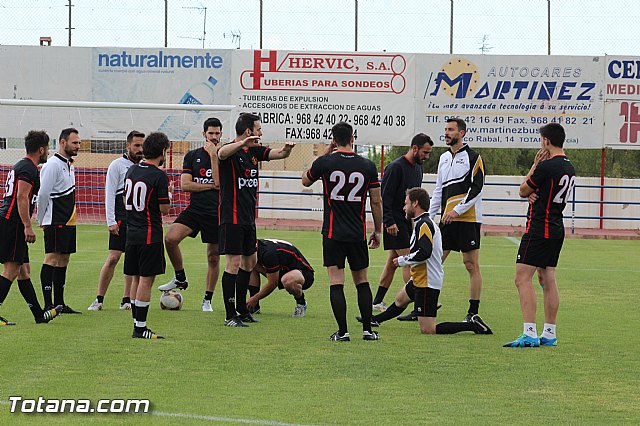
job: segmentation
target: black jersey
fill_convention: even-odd
[[[183,162],[183,173],[190,174],[193,182],[204,184],[212,184],[214,181],[212,174],[210,154],[203,148],[200,148],[189,151],[185,156]],[[218,216],[219,191],[214,189],[203,191],[190,193],[190,202],[188,208],[199,213]]]
[[[309,263],[298,249],[290,243],[286,241],[274,239],[258,239],[257,262],[265,269],[267,273],[273,273],[279,271],[282,275],[292,270],[310,271],[314,271]]]
[[[132,165],[127,172],[125,179],[125,203],[127,226],[127,245],[153,244],[163,241],[162,217],[159,209],[160,204],[169,204],[168,187],[168,178],[165,172],[154,165],[142,161],[139,165]]]
[[[527,181],[528,186],[535,190],[539,197],[537,201],[529,206],[527,218],[527,224],[525,232],[535,236],[550,239],[564,238],[563,212],[568,198],[573,196],[572,192],[575,181],[575,168],[565,155],[556,155],[550,159],[539,163],[533,174]]]
[[[255,224],[255,214],[258,184],[258,162],[269,160],[270,148],[261,146],[241,149],[226,159],[219,161],[220,189],[219,224],[246,224],[251,225]]]
[[[375,188],[380,186],[376,167],[374,163],[352,152],[335,152],[329,155],[317,158],[307,172],[307,176],[312,182],[322,178],[324,193],[324,218],[322,232],[327,238],[342,241],[356,242],[366,239],[365,208],[367,196],[369,188]]]
[[[411,164],[404,155],[390,163],[385,169],[384,175],[381,182],[381,189],[383,205],[383,224],[388,227],[401,222],[405,224],[407,229],[411,229],[411,222],[407,219],[403,209],[405,202],[406,190],[415,187],[421,187],[423,174],[422,166],[418,164]]]
[[[18,182],[21,180],[31,184],[31,188],[29,196],[29,218],[32,215],[35,208],[36,200],[40,185],[40,181],[36,165],[29,158],[23,158],[14,165],[8,174],[5,185],[5,190],[0,209],[0,217],[15,222],[22,222],[18,212],[17,197]]]

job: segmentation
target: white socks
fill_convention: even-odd
[[[528,336],[534,338],[538,338],[537,333],[536,324],[534,323],[524,323],[524,329],[523,333]]]

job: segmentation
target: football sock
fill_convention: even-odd
[[[343,335],[347,332],[347,326],[346,309],[347,311],[346,300],[344,294],[344,284],[334,284],[330,286],[330,300],[334,316],[338,325],[340,334]]]
[[[476,324],[471,322],[444,322],[436,325],[436,334],[453,334],[465,331],[476,331]]]
[[[556,338],[556,324],[554,324],[544,323],[543,334],[540,336],[550,339]]]
[[[372,319],[380,323],[397,317],[398,316],[403,313],[406,308],[401,308],[397,306],[395,302],[389,306],[385,311],[372,317]]]
[[[132,317],[135,322],[136,316],[136,301],[137,300],[133,299],[131,301],[131,307]]]
[[[121,303],[122,304],[128,303],[131,304],[131,300],[130,297],[123,297]]]
[[[3,276],[0,275],[0,306],[4,302],[10,290],[11,284],[12,286],[12,281],[11,281]]]
[[[537,338],[537,334],[536,325],[535,323],[524,323],[524,329],[523,333],[528,336],[533,338]]]
[[[225,271],[222,276],[221,282],[222,286],[223,299],[225,307],[226,315],[227,320],[232,318],[236,315],[235,306],[235,288],[236,276],[235,274],[231,274]]]
[[[53,273],[54,267],[47,264],[43,264],[41,270],[40,274],[40,278],[44,300],[44,306],[47,307],[53,306],[52,296],[53,280]]]
[[[246,305],[247,296],[247,292],[249,284],[250,272],[246,271],[240,268],[236,277],[236,311],[240,314],[245,314],[249,312]]]
[[[468,313],[474,314],[478,314],[479,310],[479,308],[480,300],[471,300],[470,298],[469,302],[469,306]]]
[[[367,331],[371,332],[372,300],[372,295],[370,287],[368,282],[364,282],[357,285],[356,286],[358,300],[358,304],[362,320],[363,327],[363,331]]]
[[[136,329],[141,330],[147,328],[147,316],[150,302],[145,302],[137,300],[136,302],[136,313],[135,317],[134,326]]]
[[[30,279],[26,279],[24,280],[18,280],[18,286],[19,290],[30,309],[35,319],[43,317],[43,311],[39,303],[32,283]]]
[[[380,285],[378,288],[376,295],[373,301],[373,305],[376,305],[382,302],[388,290],[388,288]]]
[[[186,274],[184,270],[184,269],[180,270],[176,270],[175,273],[176,280],[183,282],[186,281]]]
[[[259,292],[260,288],[261,287],[250,285],[249,286],[249,292],[250,296],[253,296]]]
[[[99,303],[103,303],[104,301],[104,296],[98,295],[97,294],[96,299]]]
[[[297,304],[301,305],[305,305],[306,303],[305,297],[303,292],[302,295],[301,294],[300,298],[295,298]]]
[[[53,284],[54,302],[55,305],[65,305],[64,298],[64,290],[66,278],[67,266],[63,267],[54,267],[52,276],[53,280]]]
[[[204,300],[211,301],[213,296],[213,292],[207,291],[205,293]]]

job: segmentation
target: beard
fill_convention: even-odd
[[[450,138],[449,140],[445,139],[445,141],[446,145],[450,146],[455,144],[460,140],[457,138]]]
[[[159,163],[159,167],[162,167],[164,165],[165,161],[165,160],[164,156],[163,156]]]
[[[78,152],[74,149],[65,147],[64,150],[65,154],[69,157],[77,156]]]
[[[39,164],[43,164],[47,162],[48,156],[45,152],[44,155],[43,153],[39,158]]]
[[[406,211],[405,215],[407,220],[412,220],[415,216],[415,211],[412,209],[410,209]]]
[[[133,154],[130,150],[127,154],[130,160],[134,162],[139,162],[142,160],[143,156],[142,152],[140,152],[136,154]]]
[[[422,165],[424,162],[424,160],[422,160],[419,154],[417,154],[413,156],[413,160],[415,164]]]

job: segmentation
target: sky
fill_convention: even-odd
[[[512,55],[547,55],[547,0],[454,0],[454,36],[453,53],[458,54],[479,54],[483,45],[485,54]],[[631,0],[551,0],[551,53],[559,55],[640,55],[640,33],[637,28],[640,17],[640,2]],[[358,0],[357,50],[420,53],[449,53],[451,0]],[[355,28],[355,0],[264,0],[263,25],[263,48],[286,50],[356,51]],[[168,0],[168,46],[178,48],[202,48],[204,31],[204,47],[210,49],[260,49],[259,0]],[[72,0],[72,46],[164,47],[165,0]],[[50,36],[55,46],[66,46],[68,42],[68,0],[0,0],[0,45],[38,45],[40,36]]]

